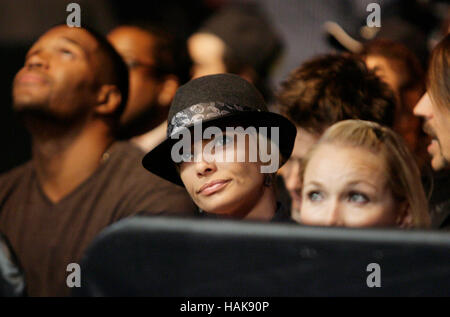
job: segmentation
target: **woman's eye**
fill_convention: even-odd
[[[349,200],[350,202],[361,203],[367,203],[369,200],[367,196],[363,194],[359,193],[350,193],[349,196]]]
[[[215,144],[219,146],[223,146],[232,142],[233,138],[229,136],[224,135],[220,138],[216,139]]]
[[[320,201],[324,198],[323,197],[322,193],[321,193],[317,191],[313,191],[313,192],[308,193],[308,196],[309,200],[314,201]]]

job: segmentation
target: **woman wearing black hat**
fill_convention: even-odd
[[[208,215],[215,215],[222,218],[243,219],[266,221],[279,221],[291,219],[289,213],[277,202],[273,180],[276,171],[290,156],[296,134],[296,128],[289,120],[277,114],[269,112],[262,97],[255,87],[238,76],[229,74],[220,74],[202,77],[191,81],[179,88],[171,106],[168,119],[167,139],[146,155],[143,161],[144,167],[153,173],[180,186],[184,186],[197,206]]]

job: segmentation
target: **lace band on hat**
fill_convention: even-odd
[[[169,138],[186,128],[190,127],[202,121],[225,116],[234,113],[247,112],[251,111],[256,112],[260,112],[261,110],[239,105],[222,103],[223,102],[211,102],[207,103],[201,103],[191,106],[176,113],[172,118],[168,125],[167,132],[168,139]]]

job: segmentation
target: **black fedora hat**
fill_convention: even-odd
[[[144,157],[142,163],[147,170],[177,185],[184,186],[180,178],[174,162],[172,161],[171,154],[172,147],[177,140],[175,136],[180,134],[183,130],[189,129],[201,123],[204,128],[209,126],[228,127],[279,127],[279,148],[281,156],[280,167],[290,157],[294,144],[297,131],[296,126],[286,118],[278,114],[269,112],[262,96],[254,86],[239,76],[231,74],[218,74],[201,77],[193,80],[180,87],[177,91],[169,111],[168,119],[167,138]]]

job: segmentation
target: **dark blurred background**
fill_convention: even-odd
[[[324,29],[324,22],[331,21],[337,23],[348,35],[359,41],[365,41],[363,27],[369,14],[366,10],[368,4],[374,2],[380,4],[382,26],[377,33],[401,42],[413,49],[425,66],[429,50],[440,33],[448,27],[449,15],[449,1],[415,0],[287,0],[152,0],[143,1],[129,0],[83,0],[75,1],[53,0],[1,0],[0,5],[0,61],[1,65],[0,88],[0,173],[10,169],[30,159],[30,141],[27,132],[13,115],[11,104],[11,84],[15,74],[23,64],[24,57],[28,49],[36,39],[53,25],[64,22],[70,13],[65,10],[69,3],[76,2],[81,6],[81,26],[89,26],[105,34],[115,26],[134,18],[139,19],[145,18],[185,39],[196,30],[206,18],[222,6],[230,2],[255,2],[260,5],[283,40],[284,46],[283,54],[272,73],[271,82],[273,90],[300,63],[314,55],[346,49]]]

